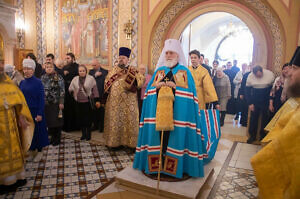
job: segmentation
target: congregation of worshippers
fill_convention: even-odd
[[[201,119],[199,114],[201,110],[214,110],[218,113],[217,122],[221,128],[226,123],[225,119],[228,114],[234,115],[234,124],[247,127],[249,135],[247,142],[249,144],[262,139],[266,136],[265,127],[280,108],[290,98],[287,88],[288,78],[293,64],[287,63],[282,66],[280,74],[276,77],[274,73],[263,66],[252,63],[242,63],[238,60],[227,61],[226,65],[221,66],[217,60],[210,62],[196,49],[189,52],[190,66],[182,54],[179,41],[174,39],[170,39],[165,41],[165,46],[158,61],[154,74],[149,74],[147,65],[131,66],[130,61],[131,48],[123,47],[119,48],[118,58],[110,69],[104,68],[97,59],[93,59],[88,65],[78,64],[73,53],[68,53],[62,58],[57,58],[52,54],[46,55],[44,63],[38,63],[34,54],[30,52],[22,62],[22,71],[17,71],[12,64],[5,64],[1,59],[1,82],[6,83],[1,85],[1,91],[9,93],[8,98],[2,102],[8,111],[11,103],[17,103],[14,114],[9,113],[12,120],[17,120],[17,126],[26,136],[22,137],[23,148],[15,149],[16,153],[20,153],[19,162],[20,168],[15,172],[10,172],[1,179],[1,186],[13,186],[17,187],[26,184],[24,165],[22,156],[27,156],[30,161],[39,162],[43,155],[43,148],[49,145],[58,146],[61,142],[62,132],[71,133],[75,131],[81,131],[80,141],[90,141],[94,134],[103,134],[105,146],[114,151],[121,150],[125,148],[135,153],[134,168],[151,173],[151,165],[147,163],[148,153],[155,152],[159,155],[160,139],[164,138],[163,149],[163,162],[170,160],[172,152],[185,153],[186,148],[191,155],[198,148],[203,148],[203,143],[191,143],[196,139],[207,141],[206,136],[198,123]],[[204,154],[196,163],[193,158],[179,159],[185,157],[178,155],[178,164],[195,164],[194,169],[179,166],[172,176],[181,178],[184,173],[194,177],[203,177],[203,168],[202,161],[211,160],[216,152],[203,149],[197,151],[197,155]],[[174,110],[170,118],[171,128],[162,124],[161,128],[155,127],[155,117],[169,117],[164,115],[164,105]],[[171,136],[177,136],[176,140],[183,140],[182,135],[186,136],[188,146],[181,146],[181,142],[175,141]],[[160,96],[172,99],[171,105],[159,101]],[[184,125],[189,125],[190,128],[184,134],[180,134]],[[150,135],[156,131],[162,132],[165,129],[165,134]],[[9,132],[18,131],[15,127],[9,127]],[[196,132],[192,137],[187,132],[192,130]],[[26,155],[19,151],[29,150]],[[18,145],[16,140],[12,145]],[[13,99],[17,102],[8,102]],[[158,112],[157,106],[161,107]]]

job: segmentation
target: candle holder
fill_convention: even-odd
[[[124,26],[124,31],[126,35],[126,39],[130,40],[132,38],[133,30],[133,25],[129,19],[128,23],[125,23]]]

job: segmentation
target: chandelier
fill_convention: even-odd
[[[222,37],[229,36],[236,36],[237,34],[242,32],[243,31],[249,31],[248,28],[240,25],[238,26],[234,25],[232,21],[230,21],[227,25],[223,25],[219,27],[219,32]]]
[[[18,39],[19,45],[20,48],[21,46],[21,40],[23,35],[26,28],[24,21],[19,18],[17,18],[15,22],[16,35]]]

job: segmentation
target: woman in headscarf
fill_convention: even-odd
[[[80,65],[78,69],[79,75],[79,76],[74,77],[71,83],[69,88],[69,92],[72,93],[73,96],[76,102],[77,114],[79,125],[82,131],[82,135],[81,140],[82,140],[86,139],[87,141],[91,139],[92,112],[92,106],[96,106],[96,108],[100,108],[99,95],[95,79],[91,75],[87,74],[87,69],[84,65]],[[96,101],[95,104],[91,104],[95,102],[92,101]]]
[[[34,161],[39,162],[42,157],[42,151],[43,147],[49,145],[48,134],[46,126],[45,116],[44,112],[45,98],[44,87],[40,79],[39,79],[34,76],[35,66],[35,62],[31,59],[23,59],[23,69],[25,80],[21,81],[20,88],[24,95],[32,116],[35,122],[35,128],[30,150],[33,151],[37,150],[38,154],[35,156]]]
[[[220,120],[220,125],[223,127],[226,114],[226,108],[228,101],[231,97],[231,86],[229,78],[223,71],[222,68],[217,68],[215,82],[215,87],[219,101],[220,107],[220,115],[221,113]]]
[[[40,79],[43,73],[44,73],[42,65],[37,62],[36,56],[32,53],[28,53],[26,56],[27,59],[30,59],[34,61],[35,63],[35,65],[34,76]]]
[[[65,92],[64,81],[61,75],[60,75],[56,72],[53,64],[51,63],[46,63],[45,66],[45,72],[46,72],[41,78],[41,80],[44,86],[45,92],[45,114],[48,130],[52,137],[51,136],[51,141],[50,143],[54,146],[59,145],[60,143],[61,133],[61,129],[63,125],[62,109],[64,108],[64,100]]]
[[[20,72],[16,70],[15,71],[15,66],[8,64],[7,63],[4,67],[4,71],[17,86],[19,86],[20,83],[23,79],[24,81],[24,78]]]

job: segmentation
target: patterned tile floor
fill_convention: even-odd
[[[125,150],[115,152],[109,151],[106,147],[76,140],[68,138],[63,138],[61,144],[55,147],[51,146],[48,147],[43,150],[43,157],[41,161],[37,163],[30,161],[27,162],[25,167],[26,171],[27,184],[25,186],[21,187],[14,193],[10,193],[5,195],[1,195],[0,198],[13,198],[17,199],[21,198],[25,199],[30,198],[84,198],[89,194],[110,180],[119,171],[133,162],[133,154]]]
[[[219,175],[212,190],[211,198],[222,199],[250,199],[257,198],[258,194],[258,186],[256,180],[250,161],[251,157],[261,149],[261,146],[251,144],[241,143],[235,143],[223,166]]]
[[[257,198],[258,193],[258,189],[256,181],[254,174],[252,170],[236,168],[232,167],[228,167],[224,175],[216,193],[214,197],[212,198],[219,199],[223,199],[227,198],[240,199]]]
[[[51,146],[44,149],[42,161],[36,163],[31,161],[27,161],[26,166],[27,184],[19,188],[16,192],[0,196],[0,199],[9,198],[13,198],[17,199],[22,198],[84,198],[113,178],[118,171],[131,164],[133,160],[133,154],[126,150],[121,150],[116,152],[110,151],[105,147],[101,145],[103,141],[103,135],[99,133],[93,133],[93,141],[89,142],[83,142],[79,140],[79,133],[71,133],[64,134],[61,145],[55,147]],[[237,143],[228,157],[213,187],[209,198],[256,198],[258,194],[257,184],[250,163],[250,157],[260,150],[260,146],[243,143]],[[245,141],[245,133],[231,133],[224,128],[222,137],[228,140],[235,141]],[[241,131],[240,127],[236,127],[232,129]],[[232,120],[229,116],[227,124]],[[220,143],[219,150],[222,148]]]
[[[252,168],[250,163],[250,159],[256,152],[260,150],[261,146],[255,145],[235,142],[232,146],[229,153],[224,153],[224,151],[228,150],[224,139],[221,139],[214,160],[220,162],[220,157],[226,158],[220,166],[222,167],[220,171],[218,171],[218,167],[216,163],[215,169],[215,173],[218,175],[213,175],[207,184],[204,185],[204,188],[200,198],[217,199],[250,199],[257,198],[258,194],[258,189],[255,176]],[[115,183],[106,188],[98,192],[98,196],[109,198],[108,195],[124,191],[122,188],[115,187]],[[205,190],[209,190],[208,194],[204,194]],[[114,197],[117,195],[119,194],[115,194]]]

